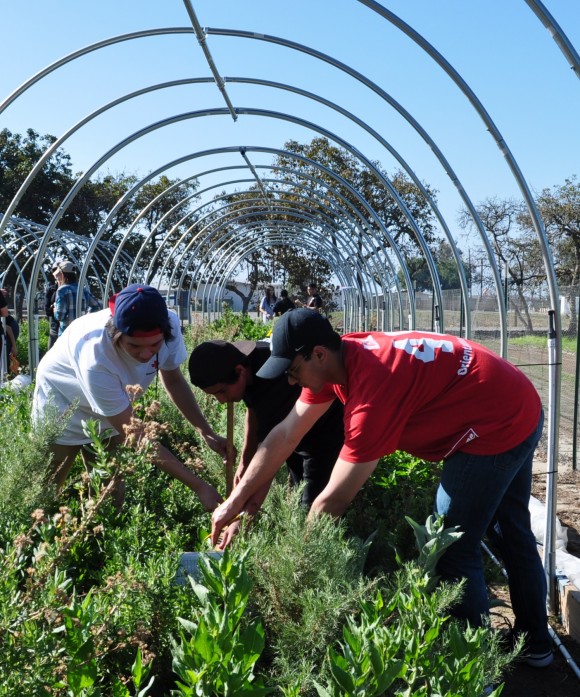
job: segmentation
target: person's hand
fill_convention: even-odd
[[[225,501],[218,506],[213,512],[212,519],[211,542],[213,546],[217,545],[220,539],[220,535],[223,529],[229,525],[240,511],[240,509],[231,504],[230,498]]]
[[[206,482],[203,482],[196,492],[203,506],[206,511],[213,511],[223,501],[223,497],[219,493],[213,486]]]
[[[222,533],[215,548],[220,551],[222,551],[227,547],[231,545],[234,539],[239,533],[242,525],[242,521],[238,519],[231,523],[223,529]]]
[[[227,456],[227,442],[226,438],[219,436],[213,432],[208,433],[204,433],[203,436],[205,441],[210,448],[220,455],[225,459]]]

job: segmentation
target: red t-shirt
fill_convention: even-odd
[[[344,359],[348,381],[346,385],[328,384],[317,395],[304,387],[299,400],[306,403],[324,403],[337,397],[344,405],[345,442],[339,457],[349,462],[368,462],[400,449],[428,461],[438,461],[457,451],[485,455],[504,452],[516,446],[532,433],[539,420],[542,403],[533,384],[518,368],[481,345],[458,337],[425,332],[372,332],[343,335]]]

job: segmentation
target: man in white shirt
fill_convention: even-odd
[[[59,487],[64,483],[77,454],[90,439],[84,432],[83,421],[94,418],[102,423],[102,430],[112,429],[111,446],[119,445],[125,440],[124,427],[130,423],[133,413],[126,387],[137,384],[144,390],[158,377],[172,400],[181,412],[200,433],[212,449],[225,456],[225,440],[216,434],[206,421],[179,367],[188,356],[177,315],[169,312],[162,296],[151,286],[132,284],[111,299],[108,309],[83,316],[75,320],[41,361],[37,370],[32,413],[34,422],[41,421],[47,407],[53,406],[61,413],[74,407],[66,428],[53,445],[52,481]],[[157,444],[155,465],[191,488],[199,497],[206,510],[213,510],[222,499],[213,487],[198,477],[162,445]]]

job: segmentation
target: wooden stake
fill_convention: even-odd
[[[234,468],[235,453],[233,437],[234,437],[234,402],[227,402],[227,431],[225,472],[226,484],[226,496],[229,496],[233,488]]]

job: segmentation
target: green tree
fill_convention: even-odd
[[[65,220],[67,224],[59,226],[85,236],[92,236],[98,231],[117,202],[136,182],[136,176],[123,173],[115,175],[109,173],[87,181],[69,206]],[[103,235],[103,240],[119,241],[119,232],[129,226],[136,214],[133,205],[121,207],[109,223]]]
[[[440,285],[443,290],[452,289],[458,289],[461,287],[458,267],[450,244],[444,240],[436,240],[431,249],[433,258],[437,269]],[[429,291],[433,290],[433,285],[426,261],[424,257],[412,257],[408,259],[408,266],[410,275],[418,291]],[[462,260],[464,271],[467,278],[469,275],[469,271],[468,264]]]
[[[565,286],[577,286],[580,281],[580,183],[575,175],[565,180],[564,184],[543,189],[537,198],[536,204],[543,221],[553,257],[556,276],[559,283]],[[567,292],[567,298],[570,303],[571,313],[569,332],[577,332],[576,293]],[[531,232],[532,226],[531,219],[527,211],[521,216],[521,223]]]
[[[234,227],[236,212],[244,216],[243,226],[255,225],[257,236],[269,225],[276,230],[288,230],[288,244],[275,246],[265,243],[262,247],[262,261],[254,260],[257,265],[252,268],[252,279],[280,282],[292,292],[305,296],[308,283],[314,282],[318,285],[326,307],[330,306],[333,286],[332,268],[324,256],[314,254],[306,244],[300,245],[300,229],[307,226],[309,236],[325,238],[331,246],[341,246],[337,231],[345,228],[345,208],[358,227],[354,242],[362,259],[366,261],[378,254],[382,259],[390,243],[373,217],[359,199],[341,179],[356,189],[372,209],[406,258],[419,258],[420,247],[412,227],[390,192],[377,175],[346,150],[332,145],[326,138],[316,138],[305,145],[292,140],[284,144],[285,153],[275,158],[272,171],[279,181],[265,188],[256,186],[247,191],[234,194],[226,199]],[[429,204],[419,187],[399,170],[389,177],[377,162],[372,164],[391,181],[428,243],[435,240],[434,216]],[[315,165],[292,156],[292,153],[314,161],[340,176],[337,180]],[[361,235],[371,232],[363,245]],[[425,187],[431,197],[435,199],[435,192]],[[311,214],[315,221],[307,220]]]
[[[0,211],[5,211],[29,173],[47,148],[55,142],[56,138],[50,135],[41,136],[32,129],[28,129],[25,136],[14,134],[5,128],[0,133]],[[70,156],[59,149],[55,152],[36,176],[15,210],[17,216],[42,224],[47,224],[59,205],[62,199],[73,183],[73,177]]]
[[[118,209],[103,231],[102,241],[119,245],[124,238],[125,232],[133,222],[137,221],[133,233],[124,245],[125,259],[137,257],[146,238],[150,240],[140,256],[140,269],[147,269],[162,241],[170,242],[169,235],[177,239],[186,226],[177,224],[191,207],[191,197],[197,189],[197,182],[182,183],[163,176],[143,186]],[[118,174],[108,173],[94,176],[86,182],[69,205],[58,224],[59,229],[87,237],[95,236],[117,203],[137,183],[137,176],[122,172]],[[59,148],[47,161],[31,183],[15,210],[15,215],[46,226],[80,175],[74,175],[70,156]],[[45,152],[57,139],[51,135],[41,136],[35,131],[29,128],[24,136],[5,129],[0,132],[0,212],[5,211],[32,169]],[[158,254],[149,277],[154,277],[164,257]],[[82,247],[70,242],[68,251],[83,254]],[[120,276],[126,275],[128,268],[120,268]],[[66,254],[67,249],[61,248],[58,253]],[[125,262],[120,258],[119,267]]]

